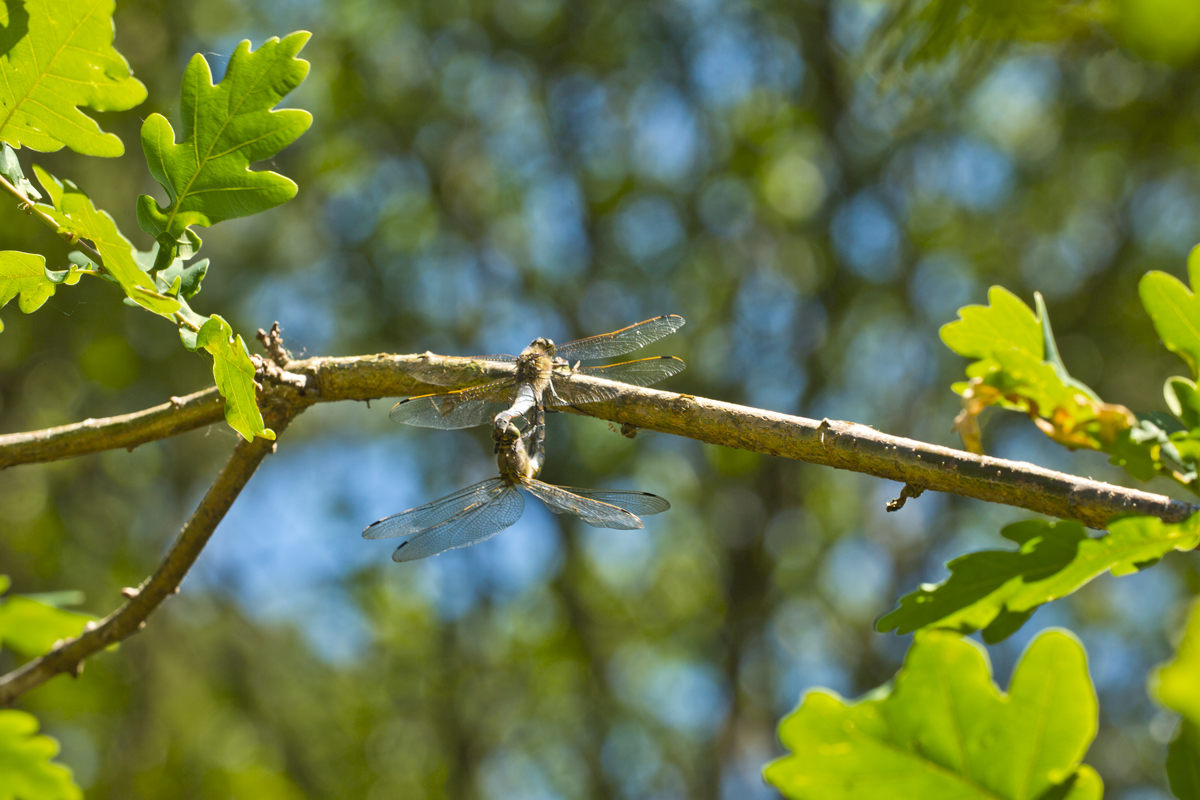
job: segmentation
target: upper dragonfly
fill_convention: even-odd
[[[535,434],[534,456],[527,452],[523,434],[509,421],[497,426],[493,435],[497,445],[500,477],[483,481],[438,500],[377,521],[362,531],[365,539],[405,537],[391,557],[398,562],[415,560],[484,541],[517,521],[523,512],[524,500],[517,487],[524,488],[544,502],[553,513],[575,515],[591,526],[620,529],[640,529],[644,524],[637,514],[651,515],[669,509],[670,504],[663,498],[645,492],[614,490],[601,491],[553,486],[536,479],[544,460],[544,409],[535,408],[530,433]]]
[[[550,339],[537,338],[519,355],[489,355],[472,359],[487,362],[495,369],[511,368],[511,375],[463,390],[413,397],[397,403],[389,414],[393,421],[425,427],[456,429],[494,423],[497,432],[502,431],[508,422],[534,408],[570,406],[611,399],[621,391],[620,387],[584,387],[570,382],[573,375],[603,378],[614,382],[646,386],[684,370],[684,361],[671,356],[655,357],[596,367],[579,367],[580,361],[624,355],[668,335],[683,326],[685,320],[679,315],[663,315],[619,330],[574,341],[557,347]],[[418,365],[412,373],[424,382],[440,385],[452,384],[454,377],[435,365]]]

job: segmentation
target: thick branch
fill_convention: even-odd
[[[23,693],[64,672],[78,674],[84,659],[104,648],[122,640],[142,629],[148,616],[157,609],[164,599],[174,593],[221,520],[266,455],[274,450],[274,442],[256,439],[252,442],[241,441],[192,515],[184,525],[178,537],[154,574],[136,590],[128,590],[126,603],[100,622],[90,626],[78,637],[61,641],[48,653],[25,664],[0,678],[0,707],[6,706]],[[287,416],[269,421],[277,434],[281,433],[291,419]]]
[[[855,423],[813,420],[685,395],[627,386],[618,399],[582,408],[589,415],[629,426],[689,437],[701,441],[856,471],[904,483],[916,489],[931,489],[1019,507],[1101,528],[1115,517],[1127,513],[1149,514],[1176,523],[1200,508],[1155,494],[1089,480],[1024,463],[987,457],[889,435]],[[304,389],[284,382],[265,388],[262,404],[294,413],[315,402],[397,397],[463,387],[499,375],[481,362],[435,355],[381,355],[289,361],[285,371],[308,377]],[[51,430],[0,437],[0,465],[52,460],[117,447],[129,447],[222,420],[221,404],[212,389],[187,397],[180,406],[163,405],[140,413]],[[431,387],[413,378],[410,370],[417,365],[441,364],[456,380],[455,386]],[[579,377],[571,379],[584,384],[597,380]]]

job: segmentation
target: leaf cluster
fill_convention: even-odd
[[[112,44],[112,1],[95,3],[66,2],[5,11],[10,46],[0,61],[6,83],[0,95],[1,186],[70,243],[83,245],[63,270],[49,269],[42,255],[0,251],[0,308],[15,298],[22,313],[33,313],[62,285],[72,285],[87,274],[117,283],[129,304],[139,306],[173,322],[186,348],[212,356],[214,380],[226,403],[226,419],[244,438],[275,436],[265,425],[255,399],[255,369],[242,338],[217,314],[198,314],[191,307],[209,267],[208,259],[196,259],[202,240],[191,228],[266,211],[296,196],[296,183],[272,171],[249,169],[253,163],[273,156],[307,130],[312,118],[305,110],[273,108],[306,78],[309,63],[296,57],[310,36],[306,31],[268,40],[256,51],[243,41],[235,50],[222,81],[214,85],[206,60],[197,53],[185,71],[181,96],[181,142],[167,119],[155,113],[143,123],[141,139],[148,169],[168,194],[165,206],[146,194],[137,199],[138,224],[155,239],[151,250],[139,251],[111,217],[70,180],[60,179],[33,164],[41,192],[26,177],[12,147],[51,151],[66,146],[84,155],[117,156],[125,150],[116,135],[104,132],[81,109],[103,111],[132,109],[147,95]]]

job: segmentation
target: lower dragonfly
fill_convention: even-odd
[[[648,386],[685,369],[684,361],[671,356],[654,357],[596,367],[580,367],[579,361],[605,358],[626,354],[672,333],[685,323],[679,315],[664,315],[612,332],[557,345],[547,338],[537,338],[519,355],[488,355],[463,360],[491,362],[492,371],[510,369],[511,375],[463,390],[412,397],[397,403],[388,415],[394,421],[412,425],[445,429],[458,429],[491,423],[499,433],[514,418],[525,415],[534,408],[572,406],[612,399],[622,391],[620,384]],[[413,367],[413,374],[421,380],[436,385],[447,385],[456,378],[439,365],[426,364]],[[570,382],[575,375],[607,379],[612,385],[586,387]]]
[[[537,408],[525,433],[509,421],[494,431],[500,476],[478,483],[438,500],[377,521],[363,530],[363,537],[369,539],[405,537],[391,557],[398,562],[412,561],[485,541],[516,522],[524,511],[524,499],[517,487],[525,489],[544,502],[553,513],[574,515],[591,526],[618,529],[640,529],[644,525],[639,516],[656,514],[670,509],[669,501],[650,493],[621,490],[594,490],[553,486],[536,479],[544,461],[544,410]],[[525,440],[531,436],[533,440],[528,446],[534,452],[531,456]]]

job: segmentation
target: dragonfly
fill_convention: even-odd
[[[536,408],[528,430],[523,432],[510,421],[495,429],[493,436],[497,445],[500,476],[480,482],[438,500],[377,521],[363,530],[363,537],[369,539],[403,537],[392,557],[397,562],[413,561],[482,542],[517,522],[524,510],[524,499],[519,489],[524,489],[538,498],[554,513],[571,515],[594,527],[630,530],[643,528],[642,515],[658,514],[671,508],[668,501],[653,494],[629,490],[595,490],[554,486],[536,479],[544,462],[544,409]],[[528,450],[525,439],[532,435]]]
[[[510,375],[463,390],[412,397],[395,404],[389,415],[393,421],[418,426],[445,429],[458,429],[493,423],[496,434],[505,431],[509,422],[535,408],[572,406],[612,399],[622,391],[620,384],[647,386],[676,374],[686,367],[682,360],[672,356],[653,357],[603,366],[580,367],[581,361],[625,355],[678,330],[686,321],[679,315],[663,315],[619,330],[558,345],[548,338],[537,338],[518,355],[490,355],[470,359],[487,362],[495,370],[510,370]],[[421,380],[435,385],[448,385],[456,379],[441,367],[429,364],[415,366],[411,372]],[[583,386],[570,380],[577,375],[604,379],[615,383],[611,386]]]

